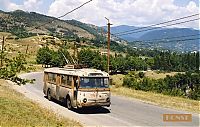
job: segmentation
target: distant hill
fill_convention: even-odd
[[[52,17],[40,14],[33,12],[27,12],[20,10],[15,10],[17,11],[10,12],[6,12],[0,11],[0,32],[9,32],[16,35],[20,37],[25,37],[32,34],[53,34],[58,36],[75,37],[82,37],[90,39],[95,38],[95,34],[91,33],[92,30],[89,31],[89,30],[83,28],[87,28],[87,24],[82,24],[82,27],[77,26],[77,25],[70,21],[66,21],[54,18],[55,17]],[[39,26],[41,27],[36,27]]]
[[[131,30],[138,29],[139,27],[132,26],[122,25],[121,26],[111,27],[111,33],[115,34],[118,33]],[[148,32],[139,32],[141,33],[126,35],[120,36],[121,38],[127,40],[127,41],[131,41],[135,40],[139,38],[146,33]]]
[[[107,27],[104,27],[103,32],[100,27],[90,24],[83,23],[79,21],[73,20],[62,20],[52,17],[40,14],[33,12],[27,12],[20,10],[9,12],[5,12],[0,10],[0,32],[6,32],[11,33],[17,37],[22,38],[38,35],[38,34],[42,35],[46,35],[55,36],[58,38],[74,38],[81,37],[92,40],[95,40],[98,44],[101,43],[105,45],[106,39],[106,33]],[[145,40],[152,40],[157,39],[170,38],[178,36],[185,36],[190,35],[199,34],[199,30],[196,30],[188,28],[172,28],[168,29],[164,28],[157,28],[159,29],[149,31],[145,31],[137,33],[120,36],[120,38],[118,38],[111,36],[112,41],[115,41],[120,44],[127,44],[125,40],[129,41],[132,46],[138,48],[157,48],[173,50],[184,51],[194,51],[199,50],[199,40],[195,40],[181,41],[173,42],[169,39],[160,41],[146,42]],[[121,32],[137,29],[140,29],[141,27],[123,25],[119,26],[111,27],[111,33],[115,34]],[[197,37],[190,37],[193,38],[199,38]]]
[[[199,44],[200,46],[199,39],[196,39],[200,37],[198,35],[199,33],[200,31],[198,30],[193,29],[189,28],[157,28],[159,29],[147,31],[120,36],[121,38],[126,40],[135,47],[142,48],[157,48],[182,51],[195,51],[199,50]],[[111,29],[111,33],[115,34],[116,33],[137,29],[139,29],[142,27],[138,27],[122,25],[120,26],[112,27]],[[163,40],[163,38],[168,38],[167,40]],[[196,35],[198,36],[192,36],[189,35]],[[173,38],[175,37],[180,37],[178,38]],[[186,39],[188,41],[183,41]],[[174,41],[174,40],[178,40],[179,41]],[[185,36],[187,37],[181,37],[183,36]],[[150,41],[145,41],[148,40]],[[161,40],[162,38],[162,42]]]
[[[199,31],[197,30],[192,29],[188,28],[174,28],[168,29],[162,28],[164,29],[156,30],[148,32],[145,34],[139,37],[138,40],[149,40],[158,39],[169,38],[173,38],[174,41],[174,38],[173,37],[187,36],[192,35],[199,34]]]

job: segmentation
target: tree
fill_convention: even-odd
[[[39,49],[37,53],[36,62],[39,64],[45,65],[46,68],[46,65],[50,65],[51,64],[52,54],[52,50],[51,50],[47,47],[43,47]]]
[[[140,78],[144,78],[145,75],[144,72],[139,72],[138,74]]]
[[[78,53],[78,57],[79,63],[86,65],[89,67],[93,67],[93,63],[92,62],[95,57],[95,55],[93,51],[89,49],[83,49]]]
[[[76,39],[77,44],[78,43],[80,43],[80,38],[78,36]]]
[[[54,51],[51,51],[51,56],[50,65],[52,65],[54,67],[59,67],[63,65],[63,61],[62,61],[61,57],[58,52]]]
[[[199,68],[200,69],[199,67],[200,63],[199,60],[200,62],[199,58],[200,60],[199,52],[197,52],[196,55],[196,71],[199,72]]]
[[[18,53],[16,57],[11,58],[7,58],[5,62],[6,64],[6,66],[1,67],[0,70],[0,78],[3,79],[10,80],[18,84],[19,85],[23,84],[23,85],[27,83],[28,82],[32,82],[35,80],[31,80],[23,79],[17,76],[17,74],[21,72],[22,71],[28,71],[29,68],[28,68],[24,65],[27,64],[26,60],[26,56],[20,53]]]

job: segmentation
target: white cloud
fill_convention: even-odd
[[[41,4],[43,4],[42,0],[24,0],[23,4],[18,4],[11,2],[8,0],[3,0],[4,2],[4,6],[7,11],[12,11],[20,9],[20,10],[29,11],[37,11],[40,7]]]
[[[107,21],[103,18],[106,17],[110,18],[111,22],[116,25],[128,24],[129,25],[147,25],[161,22],[174,19],[177,18],[190,15],[199,12],[199,7],[194,2],[190,1],[187,6],[183,7],[178,6],[174,4],[174,0],[93,0],[93,1],[79,10],[70,14],[63,19],[74,19],[89,23],[95,24],[98,25],[105,25]],[[48,13],[48,15],[57,16],[59,16],[69,11],[83,3],[87,1],[88,0],[54,0],[54,2],[50,5]],[[198,28],[198,26],[199,22],[197,20],[195,23],[193,22],[182,25],[179,25],[179,27],[189,27]]]
[[[188,11],[192,12],[196,11],[197,7],[196,3],[192,1],[190,1],[186,8],[187,8]]]
[[[126,25],[124,24],[139,26],[144,25],[148,25],[166,21],[185,16],[191,15],[200,12],[199,7],[196,3],[191,0],[185,7],[174,4],[174,0],[94,0],[77,11],[75,11],[62,19],[75,19],[80,21],[97,25],[106,25],[106,21],[104,17],[108,17],[114,25]],[[56,17],[62,15],[89,0],[54,0],[50,5],[45,3],[49,0],[24,0],[21,4],[12,2],[9,0],[0,0],[0,7],[4,7],[6,11],[12,11],[17,9],[21,9],[27,11],[35,11],[41,13],[47,13],[47,15],[55,16]],[[188,27],[199,28],[199,21],[178,25],[177,27]],[[48,11],[46,10],[48,5],[49,6]]]

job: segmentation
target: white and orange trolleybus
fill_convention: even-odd
[[[110,100],[111,97],[109,85],[109,74],[100,70],[92,69],[76,69],[73,64],[72,66],[68,65],[67,67],[63,68],[49,68],[44,70],[44,82],[43,91],[46,96],[50,100],[53,98],[60,101],[64,102],[64,103],[68,109],[75,108],[87,107],[92,106],[107,106],[109,107],[111,103]]]

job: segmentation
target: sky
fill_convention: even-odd
[[[199,8],[199,4],[200,0],[94,0],[80,9],[62,18],[62,19],[67,20],[73,19],[92,24],[100,26],[105,26],[107,22],[104,17],[110,18],[111,23],[115,26],[122,25],[145,26],[178,18],[198,13],[200,12]],[[13,11],[18,9],[30,12],[32,11],[43,14],[55,17],[62,15],[89,0],[0,0],[0,10],[7,11]],[[194,21],[196,22],[192,22],[175,26],[173,27],[183,27],[194,28],[199,29],[199,21]]]

